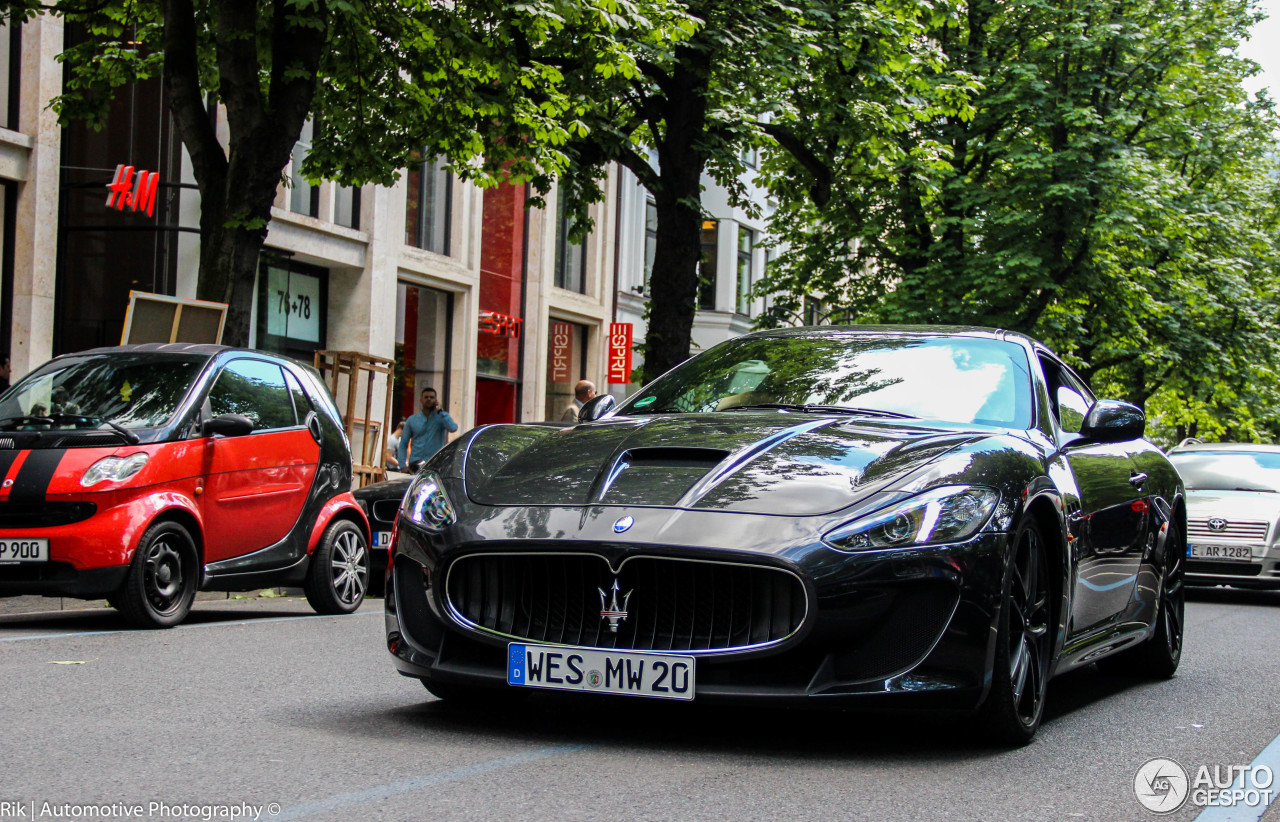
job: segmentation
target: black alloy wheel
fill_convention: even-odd
[[[363,530],[349,520],[336,520],[329,525],[313,554],[305,582],[304,589],[308,602],[318,613],[335,615],[355,612],[362,603],[368,588],[370,572],[370,556]]]
[[[1169,521],[1161,570],[1157,614],[1151,636],[1139,644],[1112,656],[1099,660],[1098,667],[1104,673],[1153,679],[1168,679],[1174,675],[1179,665],[1183,646],[1185,611],[1185,574],[1186,552],[1185,526],[1179,518]]]
[[[130,625],[141,628],[166,628],[181,623],[190,611],[196,593],[199,573],[198,553],[189,532],[177,522],[159,522],[151,526],[140,540],[122,590],[109,600],[122,614]]]
[[[1052,617],[1049,555],[1038,525],[1028,518],[1014,535],[1015,551],[1006,575],[997,635],[997,643],[991,689],[979,715],[982,732],[994,741],[1004,744],[1022,745],[1030,742],[1039,726],[1043,716],[1052,648],[1050,625]]]

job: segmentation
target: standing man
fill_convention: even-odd
[[[596,396],[596,390],[594,384],[587,380],[581,380],[576,384],[574,400],[567,406],[561,417],[561,422],[577,423],[579,411],[586,402]]]
[[[397,448],[397,457],[400,467],[404,470],[408,470],[411,463],[426,460],[443,447],[447,441],[447,433],[458,431],[458,426],[448,413],[439,408],[436,390],[428,387],[422,390],[420,397],[421,411],[411,416],[406,420]]]

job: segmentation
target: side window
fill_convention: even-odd
[[[308,413],[314,410],[314,406],[294,375],[285,370],[285,377],[299,424],[305,423]]]
[[[292,403],[279,365],[260,360],[240,359],[231,362],[222,371],[210,392],[209,402],[214,416],[231,413],[243,415],[253,422],[254,431],[292,427],[297,424]]]
[[[1089,408],[1087,400],[1075,389],[1069,385],[1063,384],[1056,389],[1059,422],[1063,431],[1071,433],[1078,433],[1081,429]]]
[[[1079,433],[1092,402],[1089,393],[1060,363],[1042,356],[1041,361],[1045,374],[1053,412],[1062,430],[1068,433]]]

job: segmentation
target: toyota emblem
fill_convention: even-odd
[[[1223,532],[1228,526],[1228,521],[1222,518],[1215,517],[1208,520],[1208,527],[1215,532]]]

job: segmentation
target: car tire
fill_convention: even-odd
[[[177,522],[163,521],[150,526],[140,540],[122,588],[108,600],[122,615],[129,625],[143,629],[169,628],[182,622],[190,612],[198,585],[200,566],[195,543],[187,529]]]
[[[360,607],[367,591],[370,573],[370,557],[366,539],[362,530],[350,520],[340,519],[331,523],[325,531],[312,556],[304,585],[304,592],[309,603],[317,613],[331,615],[352,613]]]
[[[1137,645],[1098,661],[1098,670],[1110,675],[1126,676],[1157,680],[1172,678],[1179,666],[1183,646],[1185,611],[1185,537],[1180,528],[1173,527],[1166,541],[1164,561],[1161,567],[1161,582],[1159,610],[1152,635]]]
[[[1049,552],[1038,524],[1028,517],[1013,535],[1014,550],[1003,580],[991,689],[978,714],[978,730],[991,742],[1003,745],[1026,745],[1033,739],[1043,717],[1053,639],[1050,628],[1052,617]]]
[[[453,707],[481,709],[496,709],[522,701],[530,695],[527,689],[510,686],[498,687],[451,682],[440,682],[422,677],[421,682],[429,693]]]

